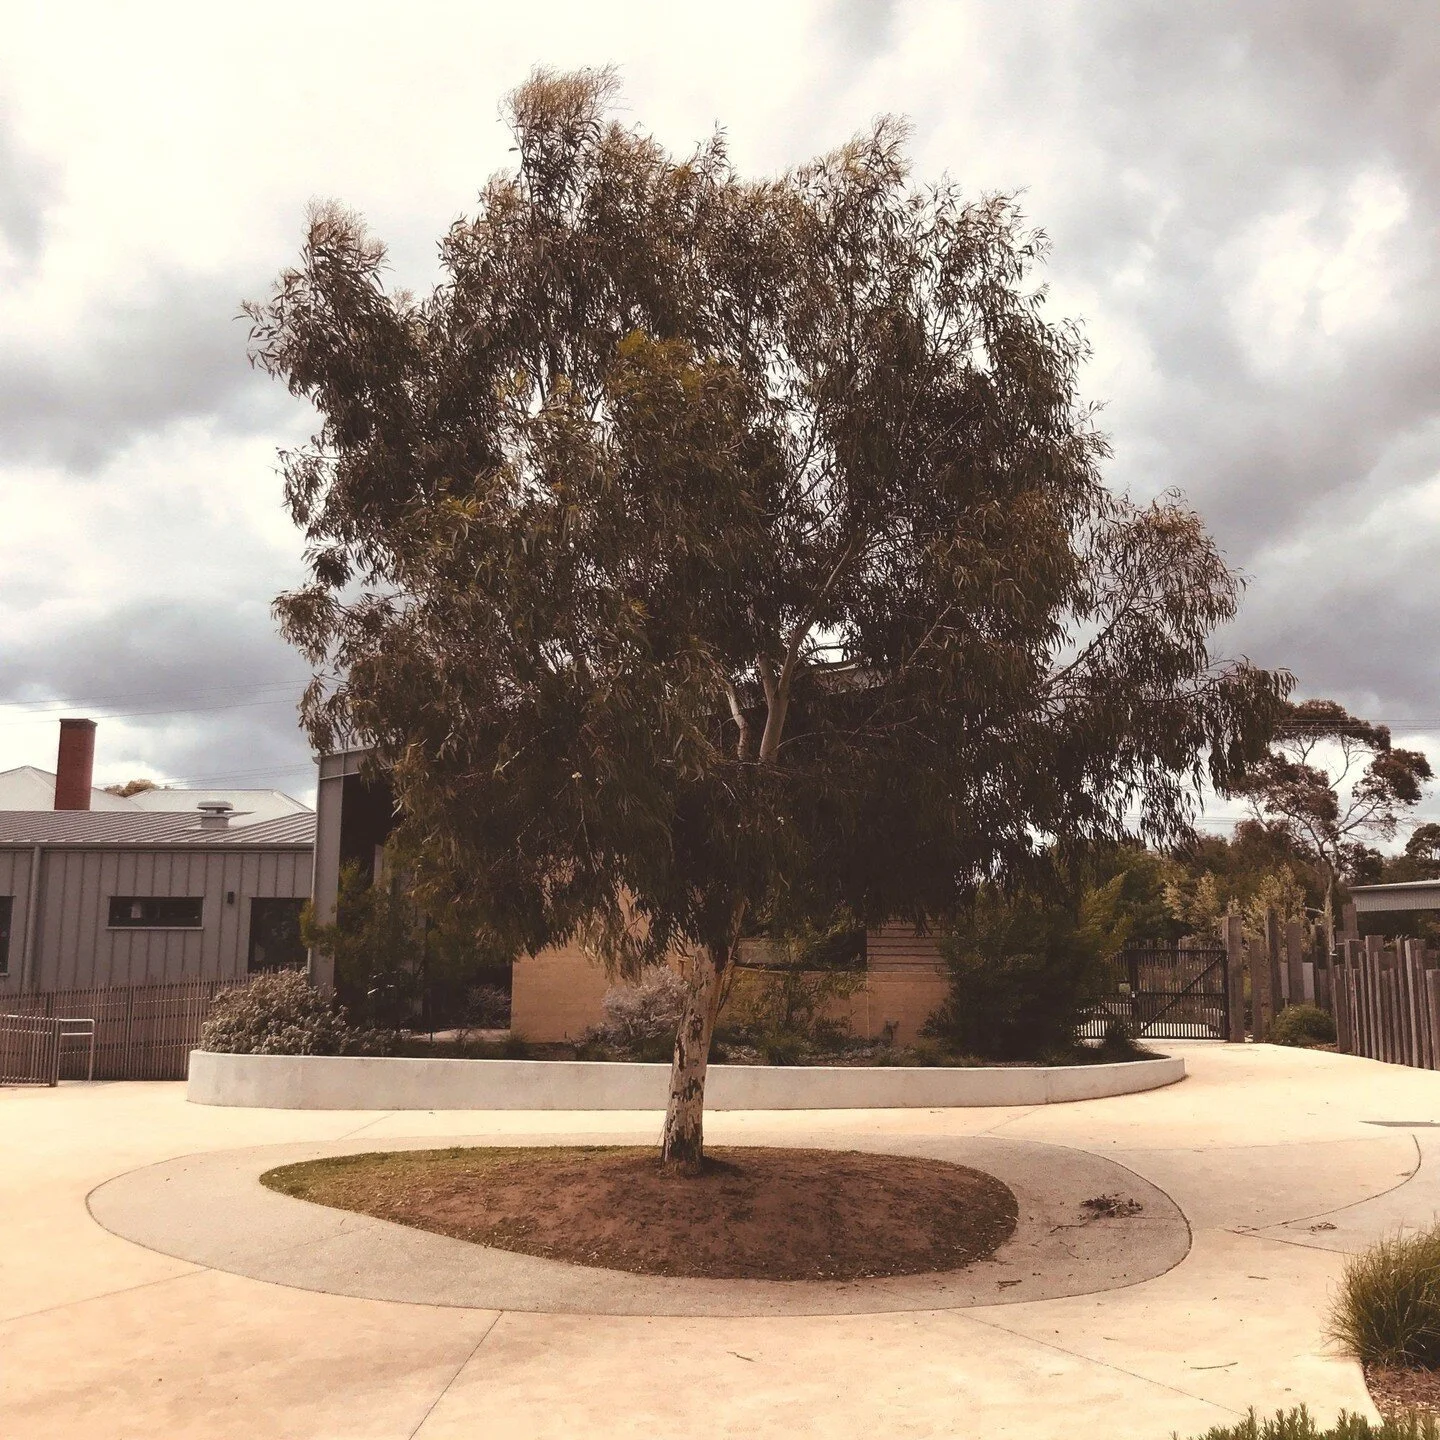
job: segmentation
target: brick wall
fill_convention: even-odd
[[[928,1016],[943,1002],[948,986],[934,938],[917,936],[912,926],[892,925],[873,930],[867,936],[868,969],[864,986],[836,1008],[849,1014],[852,1034],[877,1039],[887,1024],[894,1024],[894,1040],[905,1045],[914,1041]],[[544,1042],[577,1038],[603,1019],[601,1001],[610,983],[601,967],[574,946],[555,947],[515,961],[512,988],[512,1031],[528,1040]]]

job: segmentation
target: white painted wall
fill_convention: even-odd
[[[198,1104],[289,1109],[392,1110],[664,1110],[670,1066],[619,1062],[468,1060],[405,1058],[233,1055],[194,1051],[190,1057],[188,1100]],[[711,1066],[705,1104],[712,1110],[923,1108],[1030,1105],[1100,1098],[1157,1088],[1185,1078],[1184,1059],[1170,1057],[1125,1063],[1056,1067],[980,1067],[972,1068]]]

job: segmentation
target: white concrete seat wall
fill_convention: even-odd
[[[189,1059],[188,1100],[198,1104],[286,1109],[389,1110],[662,1110],[666,1104],[669,1065],[612,1062],[238,1055],[193,1051]],[[711,1110],[861,1109],[1021,1106],[1094,1099],[1158,1088],[1185,1078],[1184,1059],[1164,1057],[1127,1063],[1066,1066],[945,1068],[891,1067],[781,1067],[717,1064],[710,1068],[705,1102]]]

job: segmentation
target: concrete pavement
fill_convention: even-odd
[[[1440,1075],[1344,1057],[1276,1049],[1180,1044],[1192,1078],[1163,1091],[1067,1105],[993,1110],[737,1113],[712,1116],[707,1132],[716,1143],[826,1134],[834,1144],[988,1135],[1076,1147],[1131,1169],[1175,1199],[1194,1231],[1190,1254],[1169,1272],[1125,1289],[1008,1305],[884,1314],[664,1318],[456,1308],[325,1294],[243,1277],[143,1248],[103,1230],[85,1208],[90,1191],[123,1173],[181,1156],[262,1146],[473,1135],[493,1140],[587,1134],[653,1138],[659,1117],[643,1114],[250,1111],[186,1106],[181,1085],[122,1084],[0,1091],[0,1431],[9,1440],[49,1437],[365,1437],[784,1436],[1161,1437],[1194,1434],[1245,1411],[1306,1402],[1318,1413],[1370,1408],[1357,1366],[1326,1351],[1322,1316],[1344,1254],[1398,1224],[1423,1224],[1440,1210],[1440,1175],[1426,1122],[1440,1122]]]

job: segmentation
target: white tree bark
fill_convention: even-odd
[[[695,952],[689,968],[687,1002],[676,1033],[669,1097],[662,1141],[662,1162],[692,1173],[699,1171],[703,1158],[703,1130],[704,1092],[711,1041],[721,993],[722,969],[710,947],[700,946]]]

